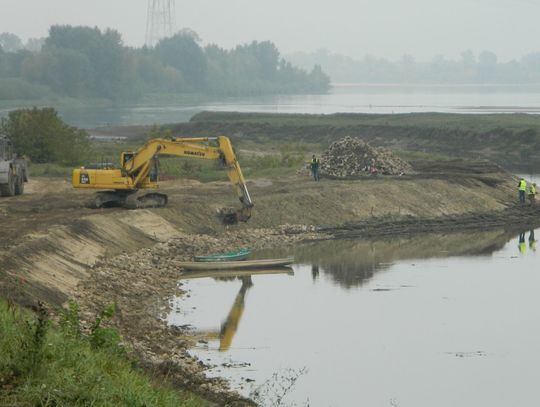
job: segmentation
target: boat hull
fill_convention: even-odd
[[[247,261],[232,261],[210,262],[179,262],[175,264],[186,270],[202,271],[205,270],[230,270],[253,269],[258,269],[262,268],[265,269],[279,267],[286,267],[292,265],[294,261],[294,258],[284,258],[280,259],[253,260]]]

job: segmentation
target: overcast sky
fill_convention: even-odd
[[[414,56],[419,60],[428,60],[439,54],[457,58],[462,50],[470,49],[477,54],[483,50],[490,50],[496,53],[502,61],[518,58],[528,53],[540,51],[540,25],[537,20],[540,15],[540,0],[331,0],[176,0],[177,28],[189,27],[198,32],[204,43],[216,43],[227,48],[253,40],[272,40],[283,53],[296,51],[312,51],[321,48],[355,57],[361,57],[368,54],[395,59],[406,53]],[[114,28],[122,32],[125,44],[138,46],[144,44],[146,25],[147,0],[0,0],[0,31],[14,32],[24,39],[45,36],[50,25],[55,24],[85,25]]]

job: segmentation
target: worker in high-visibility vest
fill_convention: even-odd
[[[537,193],[536,188],[536,183],[533,183],[530,187],[528,195],[530,203],[530,205],[535,205],[535,197]]]
[[[524,204],[525,202],[525,196],[527,189],[527,181],[526,183],[525,179],[521,178],[518,185],[519,195],[519,199],[520,203]]]

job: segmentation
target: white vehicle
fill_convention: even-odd
[[[24,194],[24,183],[28,181],[27,168],[26,160],[17,157],[13,152],[10,141],[5,136],[0,136],[0,196],[11,196]]]

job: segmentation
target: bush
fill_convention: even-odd
[[[35,108],[11,111],[7,118],[3,118],[0,124],[0,132],[6,135],[12,142],[17,153],[29,157],[31,161],[38,163],[55,163],[63,165],[73,165],[83,162],[89,151],[89,140],[85,131],[69,126],[60,119],[55,109],[49,108]]]

